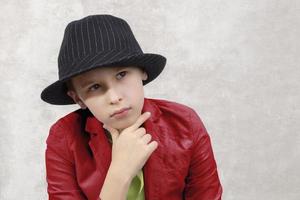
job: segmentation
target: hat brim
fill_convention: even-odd
[[[99,62],[95,61],[89,67],[85,67],[84,70],[77,72],[73,73],[67,77],[62,78],[48,86],[42,91],[41,95],[41,99],[46,102],[55,105],[68,105],[75,104],[72,98],[67,95],[67,90],[66,81],[75,76],[82,73],[99,67],[112,66],[131,66],[129,65],[137,66],[143,68],[146,72],[148,76],[147,80],[143,81],[143,85],[147,84],[156,78],[163,70],[166,64],[166,59],[163,55],[148,53],[133,55],[129,55],[125,56],[120,59],[113,62]]]

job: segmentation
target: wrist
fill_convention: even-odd
[[[120,183],[127,184],[129,185],[132,179],[132,177],[127,173],[119,167],[118,166],[120,165],[117,165],[111,164],[109,170],[109,174],[111,177],[112,178]]]

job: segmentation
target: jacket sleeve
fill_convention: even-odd
[[[45,153],[46,169],[46,177],[48,185],[47,189],[49,197],[49,200],[83,200],[87,199],[82,192],[79,187],[76,180],[76,175],[74,165],[71,154],[68,148],[69,146],[67,140],[66,141],[67,136],[66,136],[68,129],[64,124],[63,126],[63,121],[58,121],[50,128],[49,135],[46,142],[47,146]]]
[[[221,200],[222,192],[222,187],[218,176],[217,167],[214,157],[211,143],[210,138],[200,118],[194,110],[192,110],[191,117],[191,130],[194,138],[194,142],[191,150],[192,152],[191,161],[188,175],[186,178],[186,185],[184,191],[184,199],[187,200],[195,200],[193,199],[202,200]]]

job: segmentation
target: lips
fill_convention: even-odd
[[[110,116],[112,117],[116,114],[123,113],[121,112],[131,109],[129,108],[123,108],[121,109],[116,111]]]

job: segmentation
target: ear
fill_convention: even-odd
[[[67,93],[67,95],[71,97],[75,103],[76,102],[82,109],[86,109],[87,107],[79,97],[75,91],[69,90]]]
[[[148,75],[146,71],[144,70],[143,69],[142,80],[147,80],[148,79]]]

